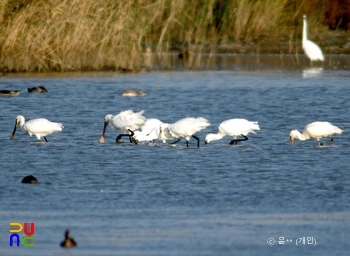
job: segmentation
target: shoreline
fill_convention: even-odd
[[[43,78],[92,77],[108,77],[129,74],[139,74],[157,72],[187,72],[210,71],[217,70],[238,72],[251,71],[285,70],[286,71],[298,70],[305,71],[311,68],[327,70],[350,70],[350,59],[348,54],[325,54],[326,58],[324,62],[316,62],[311,65],[309,60],[304,53],[299,54],[279,53],[233,53],[203,53],[199,56],[199,66],[196,62],[197,55],[193,55],[192,67],[189,64],[189,60],[179,58],[178,51],[173,51],[162,55],[163,57],[162,62],[153,61],[153,66],[149,68],[143,67],[138,69],[130,70],[119,69],[117,70],[98,70],[52,71],[30,72],[6,72],[0,73],[0,78]]]

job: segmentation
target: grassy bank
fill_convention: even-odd
[[[309,37],[320,44],[325,53],[333,53],[350,51],[342,46],[348,42],[343,39],[349,36],[348,32],[332,30],[342,24],[335,17],[341,5],[334,9],[334,1],[300,0],[203,0],[195,1],[179,0],[175,1],[167,0],[121,0],[117,1],[107,0],[3,0],[0,4],[0,70],[12,72],[39,71],[109,70],[137,70],[143,67],[151,68],[154,62],[162,63],[163,67],[168,67],[166,52],[175,51],[187,60],[189,68],[200,65],[202,52],[254,52],[295,53],[301,51],[302,14],[307,14],[309,23]]]

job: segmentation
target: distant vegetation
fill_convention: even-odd
[[[183,0],[1,0],[0,4],[0,70],[7,72],[51,71],[100,70],[137,70],[143,67],[151,67],[156,58],[159,63],[170,51],[176,51],[181,58],[186,58],[190,66],[196,65],[202,53],[258,51],[266,46],[266,52],[293,53],[301,50],[300,44],[302,20],[302,14],[307,14],[309,23],[309,37],[317,42],[323,47],[329,47],[329,54],[332,50],[330,38],[336,33],[349,33],[337,31],[350,29],[349,20],[350,7],[349,0],[199,0],[195,1]],[[343,44],[341,40],[335,44]]]

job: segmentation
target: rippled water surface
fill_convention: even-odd
[[[2,176],[0,180],[0,255],[228,255],[349,255],[350,206],[350,119],[350,70],[349,66],[320,68],[278,68],[239,70],[236,64],[230,68],[208,71],[156,72],[122,75],[111,73],[94,76],[88,74],[51,77],[10,76],[0,78],[1,89],[21,89],[41,85],[48,89],[48,94],[30,94],[24,91],[17,97],[0,97],[0,171]],[[183,140],[175,145],[115,143],[117,131],[107,130],[105,144],[98,143],[103,127],[104,115],[115,114],[127,109],[144,110],[146,118],[155,118],[171,123],[185,117],[206,117],[212,125],[197,134],[201,141],[201,147],[197,149],[195,140],[191,138],[189,149]],[[204,145],[204,138],[207,133],[217,131],[217,127],[222,121],[231,118],[243,118],[259,122],[261,130],[249,136],[249,140],[236,145],[229,145],[230,137]],[[289,145],[289,132],[293,129],[303,130],[305,125],[315,120],[328,121],[344,129],[343,134],[335,136],[335,141],[324,146],[317,146],[314,140],[302,142],[297,140],[294,146]],[[9,140],[16,119],[20,113],[28,119],[42,117],[65,124],[62,132],[47,136],[48,143],[40,142],[18,130],[14,141]],[[9,222],[35,222],[35,246],[14,248],[9,246]],[[59,245],[68,227],[79,246],[70,250],[61,249]],[[146,97],[122,97],[118,94],[126,88],[134,88],[147,92]],[[38,178],[40,184],[32,185],[20,183],[23,177],[31,174]],[[314,238],[316,245],[298,243],[298,238]],[[271,237],[276,241],[272,247],[266,243]],[[289,241],[282,245],[277,242],[282,237]]]

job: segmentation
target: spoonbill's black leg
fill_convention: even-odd
[[[132,130],[128,129],[128,130],[131,134],[129,136],[130,143],[134,142],[133,141],[132,137],[134,136],[134,132]]]
[[[131,142],[132,144],[132,137],[134,134],[134,132],[129,129],[127,130],[132,134],[122,134],[118,135],[118,137],[116,139],[116,143],[117,143],[121,142],[121,138],[123,137],[127,137],[125,136],[129,137],[130,144]]]
[[[245,138],[243,139],[238,139],[230,140],[232,141],[228,144],[232,144],[230,145],[234,144],[238,144],[238,141],[244,141],[248,140],[248,137],[243,135],[243,134],[240,135]]]
[[[191,136],[197,140],[197,146],[199,149],[200,145],[200,140],[197,136],[193,135]]]
[[[334,141],[334,138],[332,136],[328,136],[330,139],[330,141]]]
[[[178,140],[171,143],[169,144],[174,144],[178,143],[181,139],[176,139]]]
[[[44,138],[47,143],[48,141],[44,135]]]
[[[317,139],[317,145],[320,146],[324,146],[325,144],[326,143],[321,143],[319,139]]]

